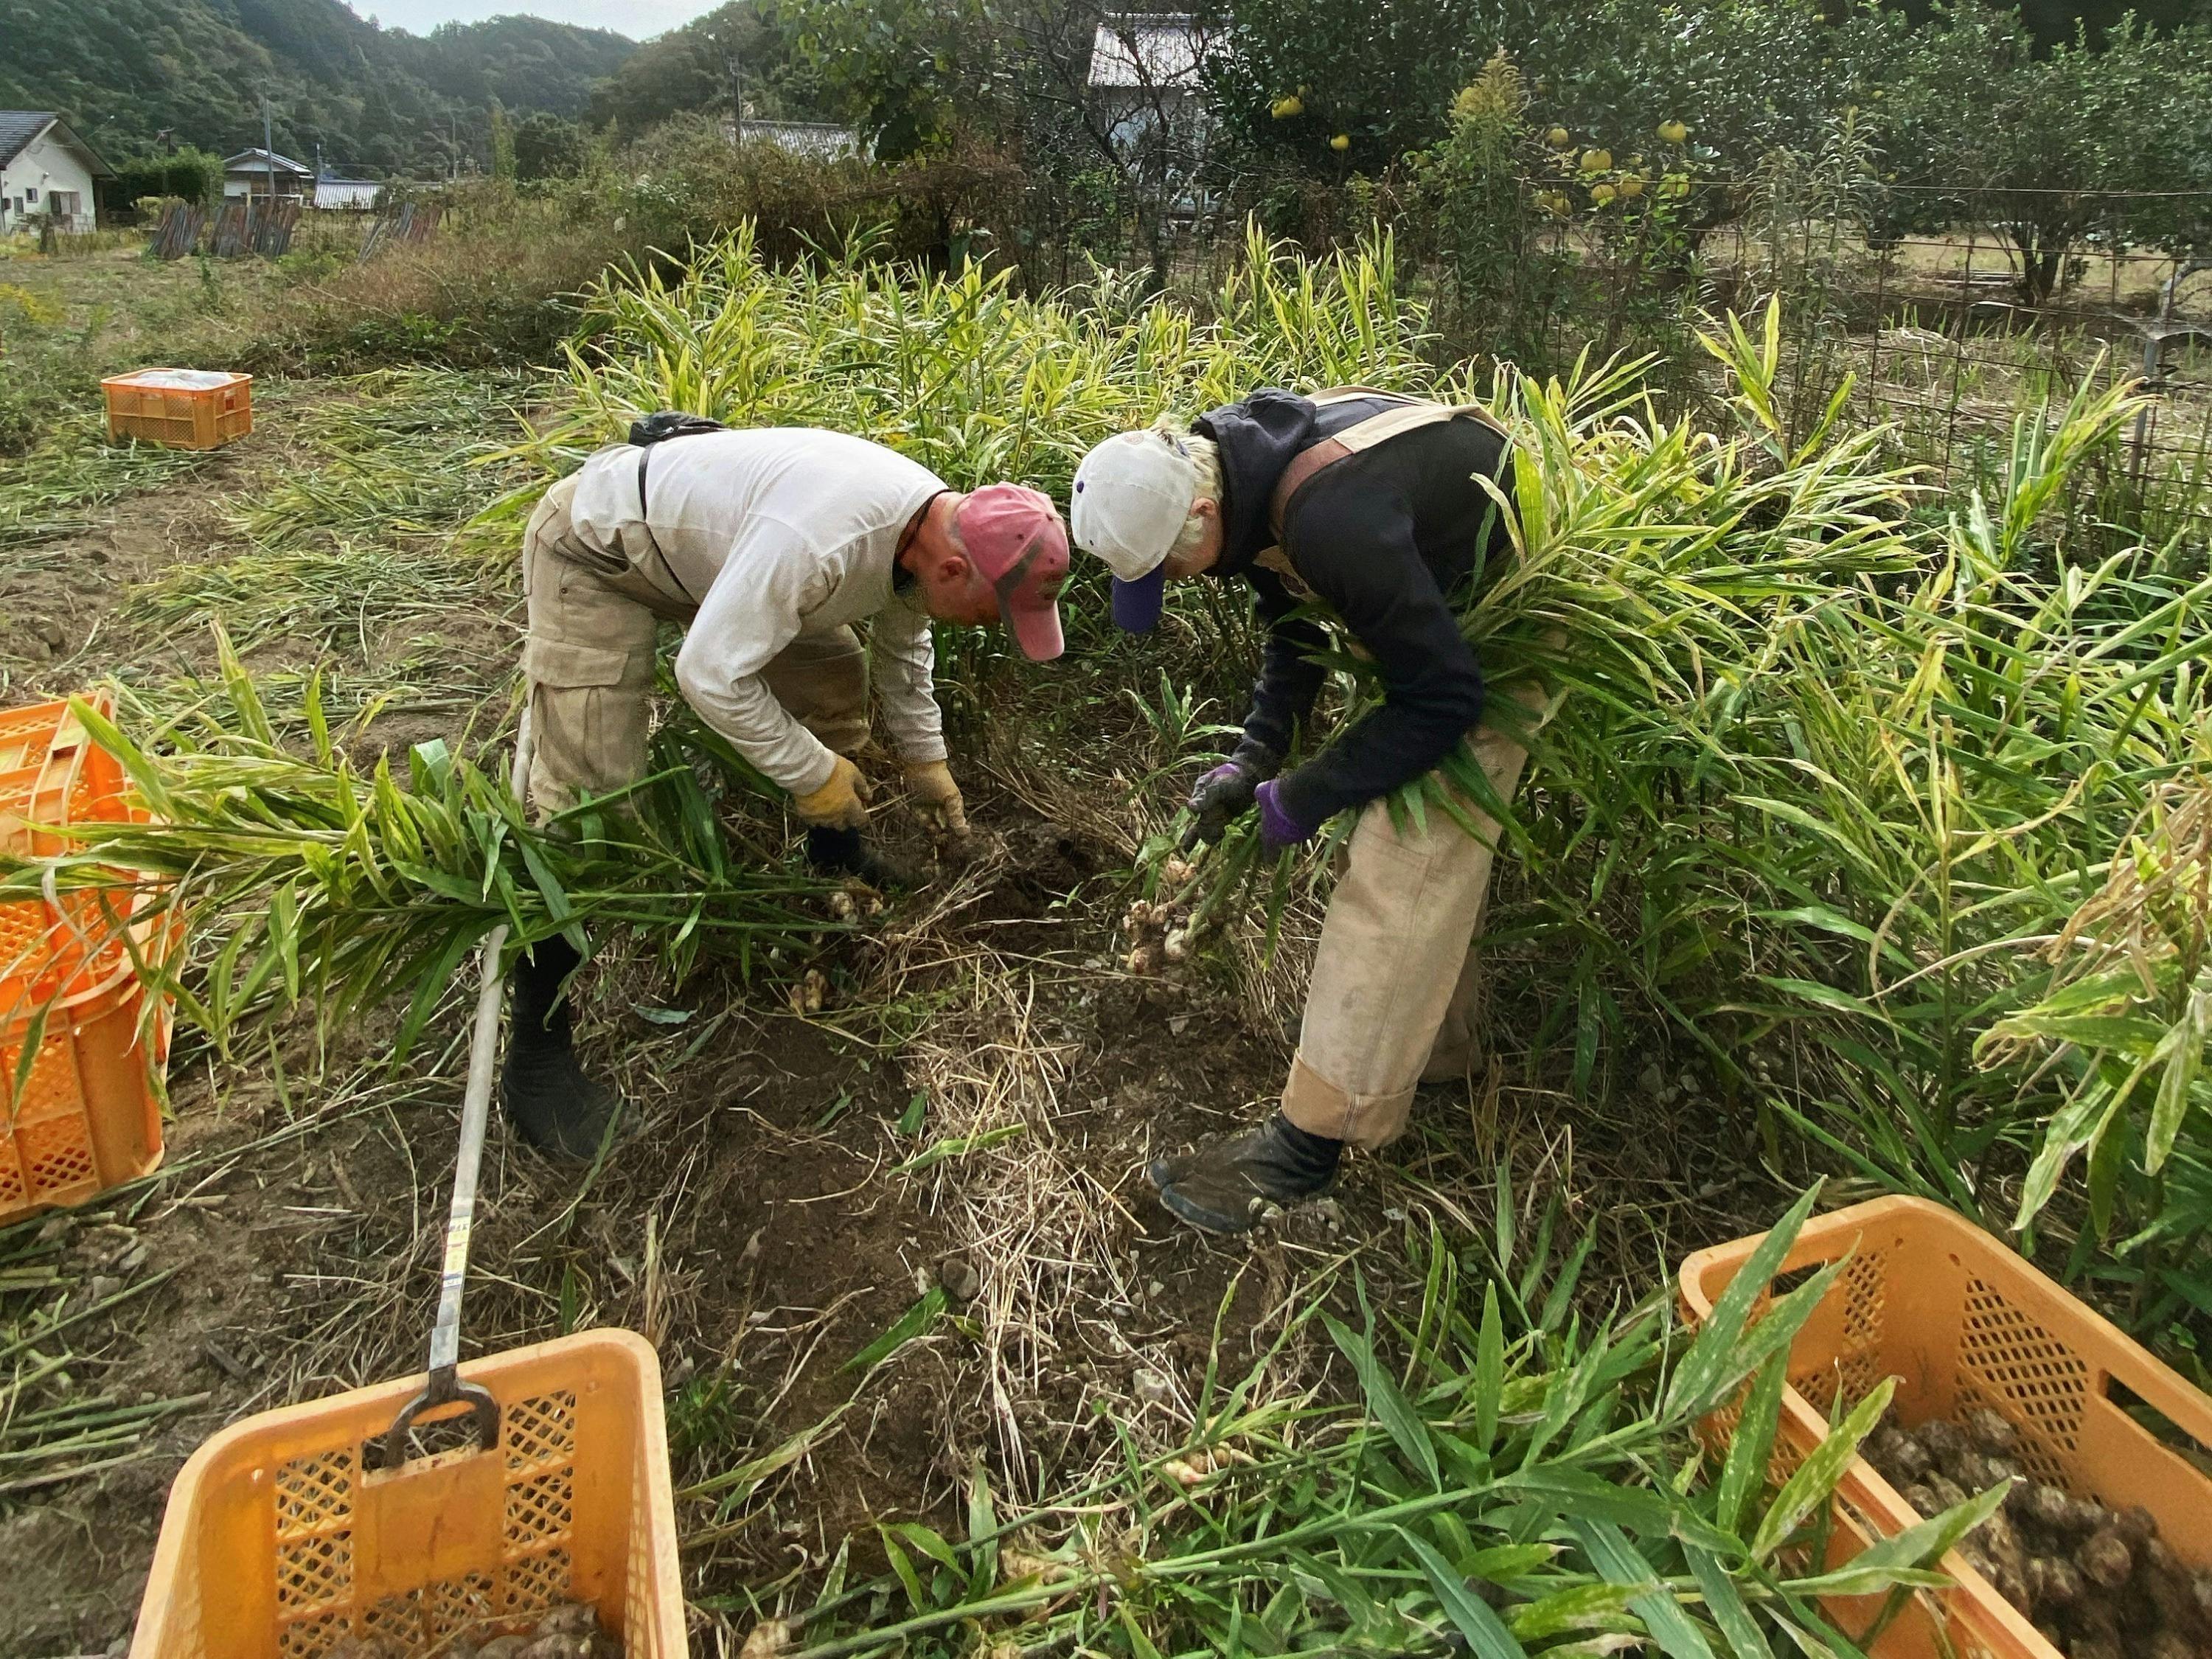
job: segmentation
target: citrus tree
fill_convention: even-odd
[[[2212,38],[2198,28],[2156,34],[2124,16],[2095,44],[2084,34],[2042,53],[2017,15],[1972,0],[1960,0],[1919,28],[1887,30],[1868,61],[1883,83],[1869,100],[1887,174],[1882,218],[1888,234],[1976,224],[1994,232],[2013,256],[2020,301],[2043,306],[2063,285],[2069,258],[2089,247],[2149,246],[2182,253],[2205,246],[2212,187],[2212,74],[2205,65]]]
[[[1452,100],[1501,42],[1494,9],[1482,0],[1372,0],[1353,6],[1330,0],[1237,0],[1233,28],[1214,28],[1226,48],[1212,56],[1208,70],[1209,91],[1225,130],[1248,150],[1273,161],[1334,173],[1381,171],[1405,153],[1444,137]]]
[[[1815,148],[1828,118],[1867,97],[1860,39],[1877,21],[1856,8],[1834,17],[1806,0],[1722,0],[1721,3],[1648,6],[1625,0],[1603,0],[1589,7],[1552,7],[1531,16],[1516,55],[1529,77],[1538,122],[1564,127],[1579,147],[1601,146],[1620,153],[1649,147],[1660,126],[1680,122],[1690,147],[1741,176],[1771,149]]]
[[[1449,138],[1451,103],[1495,52],[1504,50],[1523,74],[1537,130],[1563,125],[1579,142],[1626,154],[1649,143],[1661,125],[1680,121],[1697,143],[1747,163],[1776,145],[1815,143],[1826,117],[1864,95],[1856,41],[1874,15],[1848,6],[1834,15],[1808,0],[1700,0],[1656,7],[1615,0],[1565,8],[1525,0],[1387,0],[1349,8],[1313,0],[1243,0],[1213,76],[1222,118],[1255,147],[1316,165],[1378,170],[1407,152]]]

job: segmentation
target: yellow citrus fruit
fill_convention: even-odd
[[[1564,126],[1553,125],[1547,133],[1547,142],[1554,149],[1564,149],[1569,148],[1572,142],[1571,134]]]
[[[1620,179],[1617,186],[1620,195],[1624,198],[1632,198],[1640,196],[1645,188],[1645,181],[1639,174],[1629,173]]]
[[[1539,206],[1553,216],[1565,217],[1571,210],[1571,204],[1564,194],[1557,191],[1547,191],[1539,194],[1536,199]]]
[[[1583,150],[1580,161],[1581,170],[1586,173],[1601,173],[1611,169],[1613,162],[1610,152],[1601,148]]]
[[[1332,137],[1329,141],[1329,147],[1334,150],[1341,152],[1348,149],[1350,142],[1348,135],[1340,133]]]
[[[1607,204],[1614,199],[1616,193],[1615,186],[1610,183],[1601,181],[1591,186],[1589,193],[1593,203],[1601,206]]]
[[[1670,144],[1680,144],[1686,138],[1688,131],[1686,125],[1679,119],[1670,119],[1661,124],[1657,129],[1658,136],[1665,142]]]
[[[1276,119],[1293,118],[1302,113],[1304,106],[1300,97],[1294,94],[1279,100],[1272,106],[1272,113]]]

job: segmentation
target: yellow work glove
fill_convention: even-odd
[[[944,760],[908,763],[905,769],[906,781],[916,798],[916,814],[927,826],[939,832],[963,837],[969,833],[961,793]]]
[[[794,797],[794,808],[804,821],[817,827],[862,830],[868,824],[866,781],[856,767],[843,756],[833,756],[834,768],[828,780],[816,790]]]

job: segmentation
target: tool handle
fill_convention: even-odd
[[[456,1169],[442,1263],[440,1300],[430,1340],[428,1363],[430,1391],[450,1397],[459,1358],[459,1325],[481,1159],[496,1068],[504,981],[501,957],[509,928],[503,922],[494,927],[482,945],[480,979],[462,1113]]]
[[[481,1443],[488,1448],[496,1438],[496,1407],[487,1393],[458,1380],[460,1321],[482,1153],[496,1071],[504,980],[502,953],[510,928],[502,921],[486,935],[479,954],[480,975],[441,1274],[440,1300],[430,1337],[426,1388],[401,1413],[387,1434],[387,1462],[394,1459],[417,1412],[464,1399],[477,1410]],[[519,725],[510,787],[519,799],[524,793],[535,742],[526,703]]]

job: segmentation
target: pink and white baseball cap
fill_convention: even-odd
[[[968,495],[955,514],[955,527],[969,558],[996,593],[1002,617],[1024,656],[1036,662],[1050,661],[1064,652],[1064,639],[1056,600],[1070,566],[1069,544],[1066,531],[1050,499],[1037,490],[1008,482],[988,485]]]

